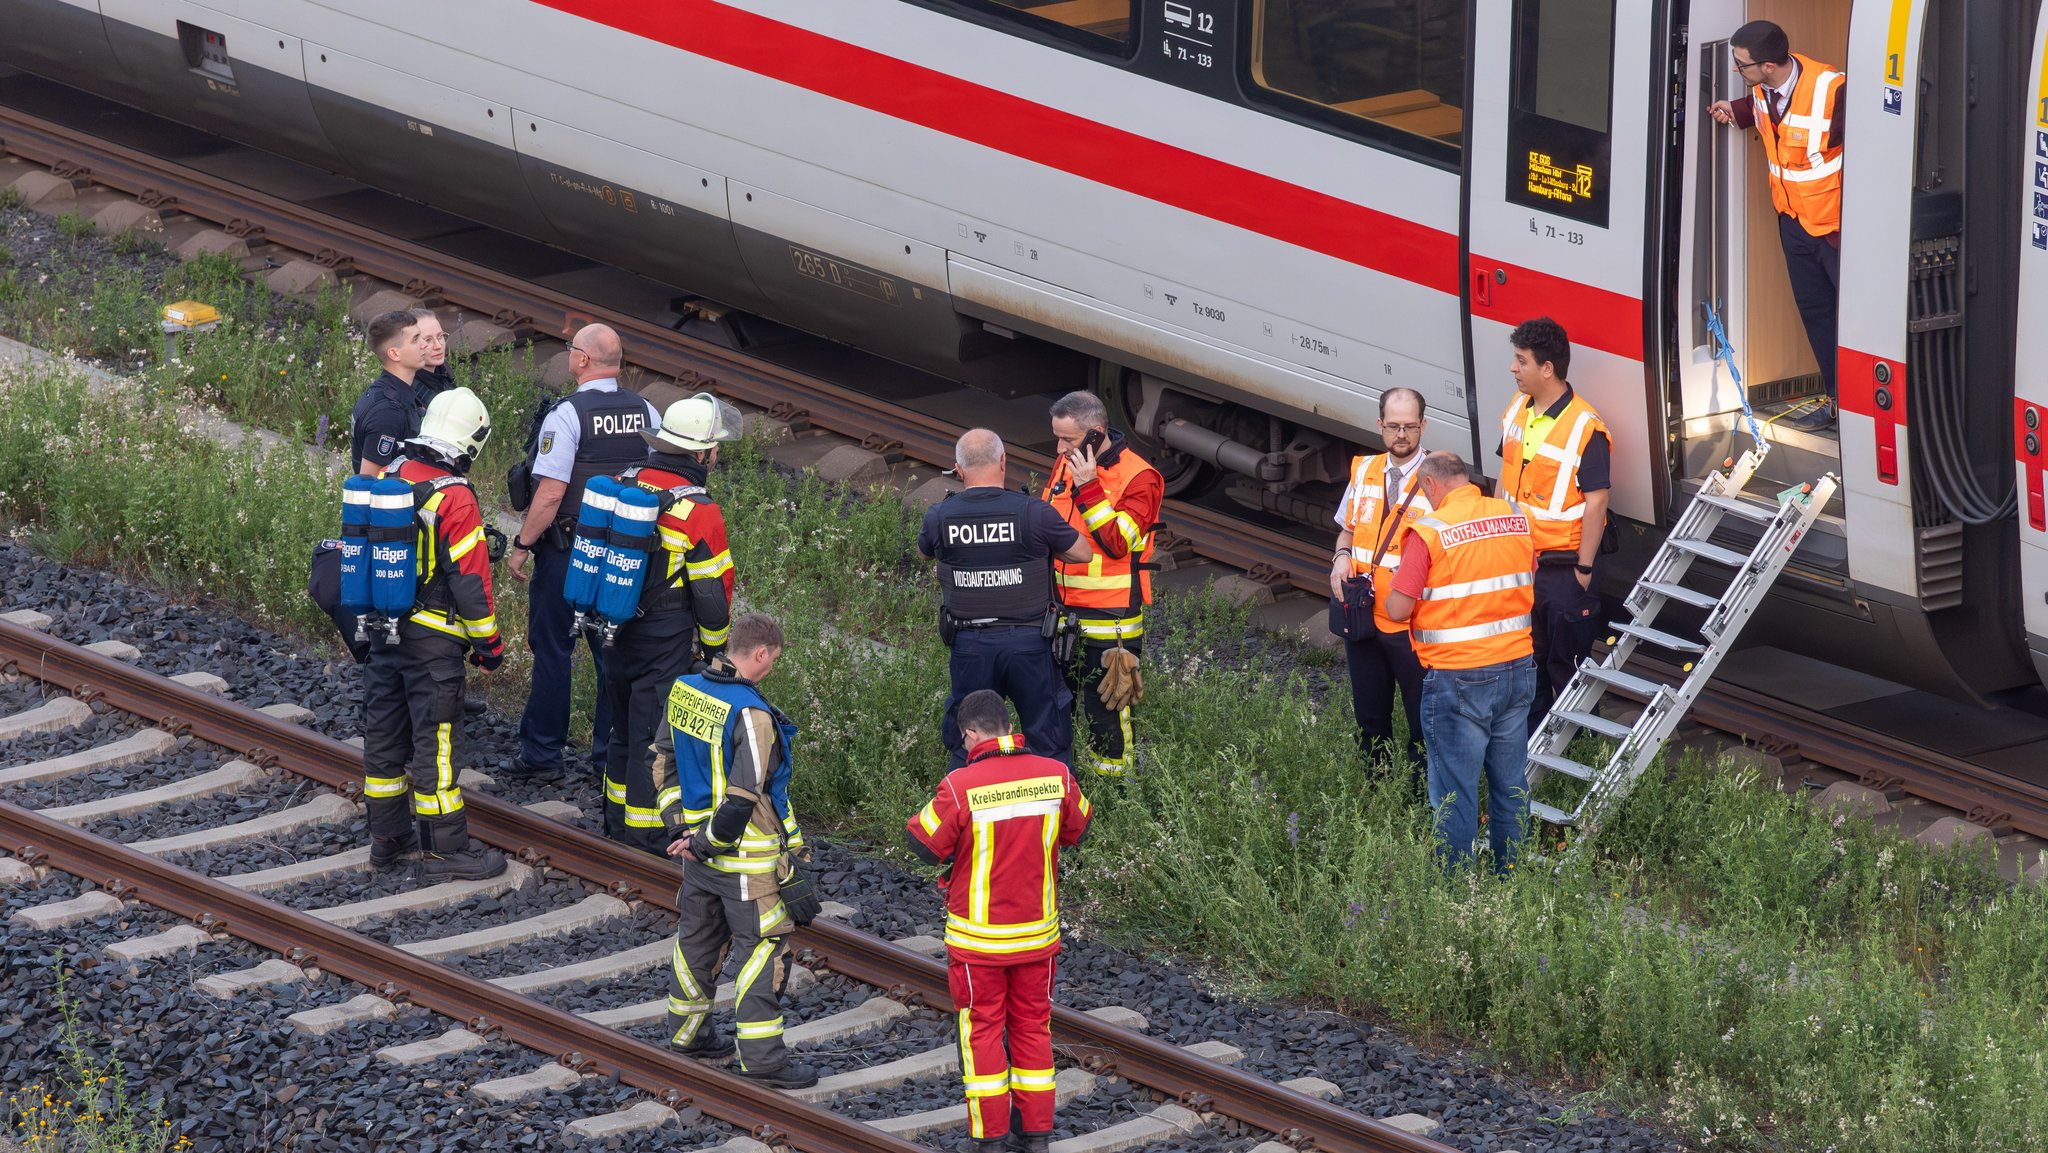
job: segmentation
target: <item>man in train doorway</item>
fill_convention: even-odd
[[[1503,416],[1501,496],[1517,503],[1527,516],[1536,560],[1532,635],[1537,676],[1536,693],[1529,710],[1529,729],[1533,733],[1590,649],[1599,625],[1599,559],[1610,495],[1611,446],[1607,429],[1594,408],[1575,393],[1567,378],[1572,353],[1564,327],[1546,316],[1522,322],[1509,337],[1515,352],[1510,370],[1520,391]]]
[[[1812,432],[1833,427],[1836,420],[1836,374],[1844,124],[1846,104],[1839,99],[1845,80],[1843,71],[1791,51],[1786,33],[1775,23],[1759,20],[1745,24],[1729,38],[1734,69],[1750,87],[1750,99],[1741,102],[1719,101],[1709,106],[1709,114],[1719,124],[1758,129],[1769,171],[1769,185],[1792,290],[1822,379],[1826,399],[1817,407],[1787,419],[1787,423]]]

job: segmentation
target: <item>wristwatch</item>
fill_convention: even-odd
[[[532,552],[532,547],[522,540],[515,537],[512,547],[520,551]]]
[[[1583,564],[1575,565],[1576,571],[1582,574],[1589,575],[1594,571],[1592,566]]]

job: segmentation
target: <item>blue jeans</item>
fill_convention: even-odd
[[[1424,677],[1421,707],[1428,766],[1428,796],[1436,817],[1439,857],[1448,869],[1468,859],[1477,830],[1477,799],[1482,767],[1488,786],[1488,832],[1496,872],[1505,873],[1516,856],[1527,814],[1527,713],[1537,685],[1533,658],[1523,657],[1509,662],[1469,669],[1429,669]]]

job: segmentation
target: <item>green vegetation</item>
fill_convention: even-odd
[[[66,213],[57,217],[56,226],[59,232],[65,239],[75,242],[93,236],[96,230],[92,222],[78,215]]]
[[[0,1137],[11,1137],[27,1153],[161,1153],[189,1148],[193,1142],[181,1136],[173,1140],[159,1109],[147,1109],[128,1097],[123,1065],[116,1056],[102,1061],[89,1046],[60,969],[57,1007],[63,1022],[59,1035],[62,1056],[48,1083],[31,1083],[8,1093],[6,1123]]]
[[[1966,851],[1937,855],[1734,774],[1683,762],[1650,774],[1583,863],[1561,874],[1534,867],[1500,882],[1477,873],[1441,874],[1431,860],[1427,819],[1399,783],[1368,775],[1351,750],[1349,707],[1327,659],[1249,633],[1246,611],[1202,595],[1163,597],[1151,616],[1139,731],[1144,770],[1125,785],[1088,782],[1099,826],[1068,872],[1070,921],[1119,943],[1195,957],[1229,988],[1389,1016],[1424,1038],[1485,1049],[1521,1070],[1590,1088],[1569,1113],[1615,1108],[1665,1123],[1698,1147],[1906,1151],[2041,1148],[2048,1117],[2048,889],[2006,886]],[[322,415],[332,428],[368,375],[331,302],[267,325],[289,306],[244,293],[241,316],[148,372],[149,387],[109,416],[88,411],[75,383],[32,376],[0,394],[0,511],[57,554],[127,568],[322,639],[327,627],[299,595],[304,550],[335,524],[334,481],[288,452],[261,460],[202,446],[177,429],[176,405],[196,397],[308,440]],[[792,648],[768,690],[803,726],[796,802],[809,821],[896,852],[902,826],[943,772],[936,725],[947,683],[928,574],[912,550],[916,519],[892,499],[866,500],[776,472],[752,443],[732,446],[712,483],[729,516],[742,597],[784,620]],[[517,358],[498,355],[460,373],[483,386],[501,430],[475,480],[494,503],[535,389]],[[178,274],[234,304],[232,271],[197,263]],[[522,587],[499,576],[500,612],[517,655]],[[501,707],[518,703],[527,677],[519,668],[489,679]],[[148,485],[106,484],[109,459],[148,472]],[[73,315],[66,332],[96,331]]]

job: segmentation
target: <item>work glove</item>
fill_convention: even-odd
[[[505,652],[501,649],[487,651],[473,648],[468,656],[471,663],[486,672],[494,671],[503,665]]]
[[[1106,709],[1114,713],[1137,704],[1143,699],[1143,688],[1138,655],[1120,647],[1104,652],[1101,663],[1105,671],[1097,687],[1099,697]]]
[[[779,893],[786,913],[797,927],[807,926],[822,913],[822,902],[817,894],[806,851],[801,857],[793,853],[788,859],[788,875],[779,883]]]

